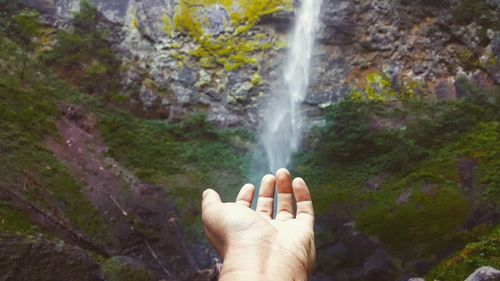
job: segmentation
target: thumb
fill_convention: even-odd
[[[210,206],[222,203],[220,196],[217,192],[211,189],[208,189],[204,191],[202,195],[202,211],[206,210]]]

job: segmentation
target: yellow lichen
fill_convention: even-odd
[[[262,16],[284,10],[289,10],[293,9],[293,0],[180,0],[175,12],[172,29],[188,34],[197,41],[198,47],[189,54],[199,59],[203,67],[207,67],[211,68],[215,65],[223,66],[228,71],[233,71],[245,65],[257,63],[256,59],[252,56],[257,52],[274,48],[274,42],[266,42],[267,36],[263,34],[256,36],[254,40],[248,40],[242,36],[252,29]],[[210,24],[210,19],[203,10],[215,5],[219,5],[227,11],[230,19],[230,24],[234,27],[234,31],[229,34],[223,34],[216,37],[205,35],[204,28],[208,28]]]
[[[172,22],[169,16],[167,15],[163,15],[162,18],[163,26],[163,30],[165,33],[166,34],[171,37],[173,36],[173,32],[174,30],[172,24]]]
[[[255,86],[260,86],[264,84],[262,83],[264,83],[262,78],[257,71],[252,77],[251,79],[251,83]]]
[[[133,20],[132,18],[134,28],[137,29],[139,29],[139,22],[137,17],[135,16],[133,16]]]
[[[364,77],[364,87],[355,89],[350,93],[349,97],[354,100],[368,100],[372,101],[385,102],[397,100],[407,100],[415,98],[417,92],[422,91],[423,93],[422,87],[418,82],[408,78],[401,79],[401,83],[399,91],[396,91],[388,76],[382,73],[372,72]]]

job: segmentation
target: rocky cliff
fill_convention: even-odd
[[[294,13],[293,0],[262,1],[134,0],[111,1],[93,0],[95,5],[116,32],[114,41],[123,63],[121,70],[124,92],[140,109],[155,116],[178,120],[195,111],[206,111],[210,120],[222,126],[256,125],[259,119],[258,107],[270,92],[280,88],[277,82],[287,45],[287,32],[293,23]],[[392,87],[405,89],[412,94],[431,94],[440,99],[452,99],[462,94],[455,84],[457,76],[466,75],[485,85],[500,84],[500,46],[498,1],[419,1],[412,3],[401,0],[376,0],[362,1],[330,0],[323,3],[318,44],[314,59],[312,85],[306,100],[306,109],[311,117],[320,116],[320,109],[357,89],[365,87],[369,74],[383,74],[386,79],[399,82]],[[79,0],[57,1],[26,0],[27,4],[40,10],[49,22],[63,26],[79,8]]]

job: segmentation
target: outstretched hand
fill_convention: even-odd
[[[290,173],[284,169],[279,169],[275,176],[267,175],[263,177],[259,192],[256,210],[250,209],[254,197],[255,187],[250,184],[243,186],[237,197],[235,202],[223,203],[218,193],[208,188],[203,194],[202,207],[202,218],[206,234],[210,242],[223,258],[224,262],[221,275],[219,280],[287,280],[306,281],[313,270],[315,259],[314,232],[314,214],[311,196],[304,180],[297,178],[292,181]],[[273,213],[275,192],[277,188],[277,207]]]

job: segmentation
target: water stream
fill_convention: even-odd
[[[299,148],[304,131],[304,117],[300,107],[305,98],[308,89],[310,78],[310,68],[315,39],[315,35],[319,21],[319,16],[321,4],[321,0],[302,0],[300,8],[298,11],[294,28],[289,38],[289,49],[286,62],[284,66],[280,90],[274,91],[267,107],[263,112],[262,129],[260,138],[267,156],[268,171],[274,173],[277,169],[289,166],[293,154]]]

